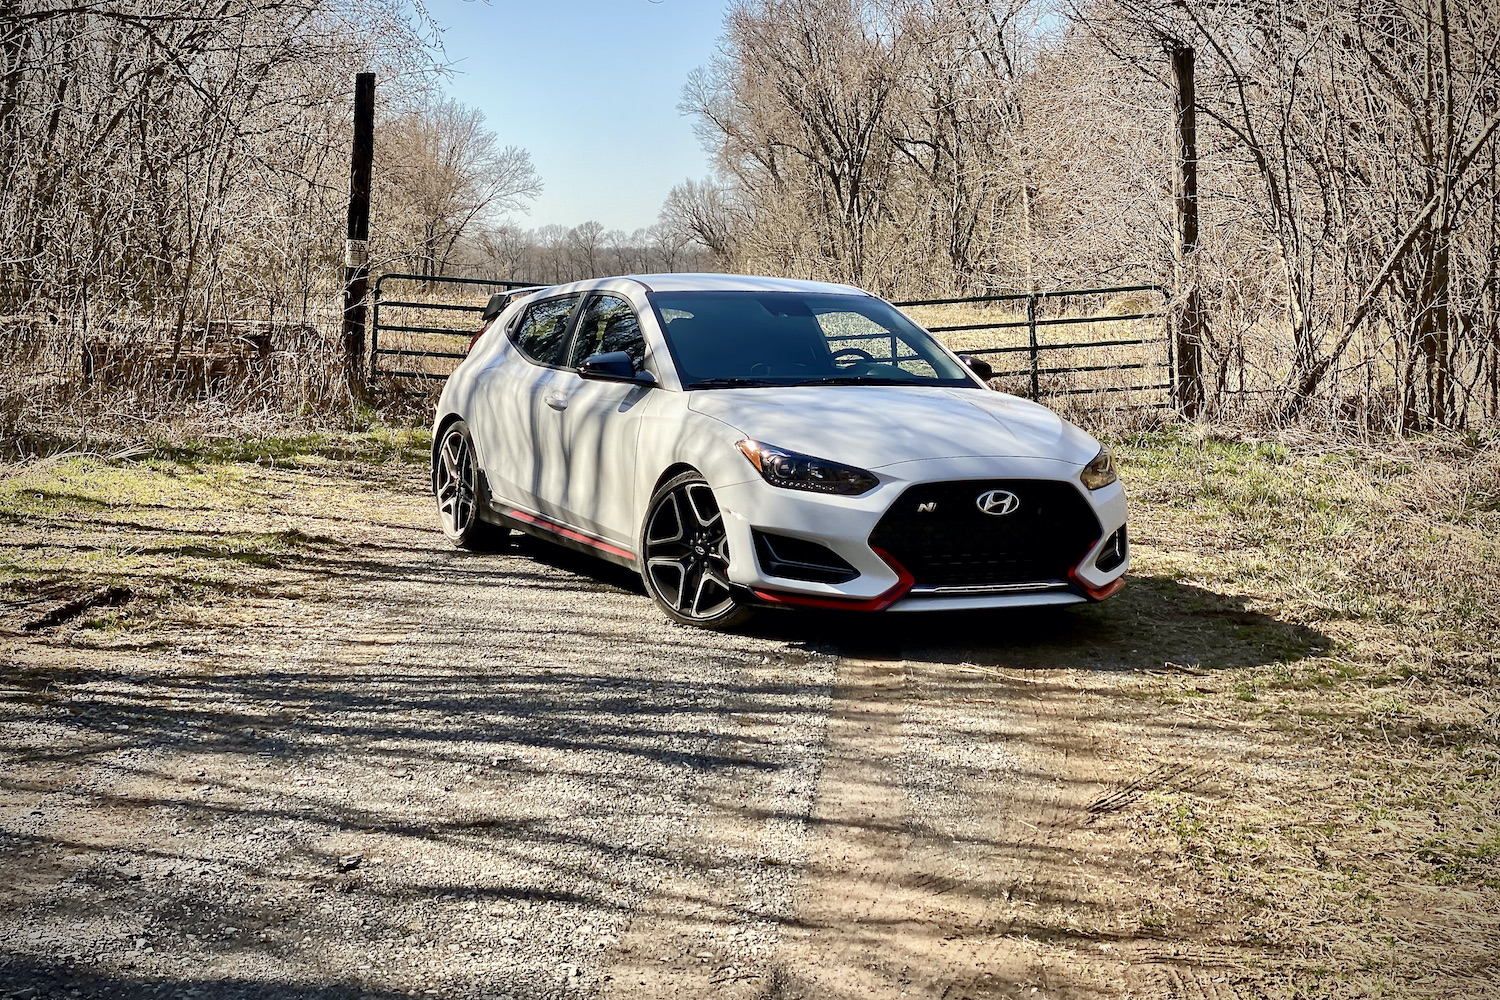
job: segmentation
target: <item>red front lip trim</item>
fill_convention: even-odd
[[[541,517],[507,507],[504,512],[508,516],[526,522],[553,533],[627,559],[633,562],[636,558],[631,552],[611,544],[570,529]]]
[[[915,582],[913,576],[893,557],[881,549],[874,549],[875,553],[896,572],[898,579],[896,584],[879,596],[869,599],[822,597],[756,589],[751,591],[760,599],[769,603],[838,610],[861,611],[882,611],[901,599],[911,588]]]
[[[1102,601],[1114,595],[1125,585],[1125,577],[1122,576],[1101,586],[1092,585],[1079,576],[1077,570],[1083,564],[1081,563],[1069,571],[1069,579],[1090,599],[1096,601]]]

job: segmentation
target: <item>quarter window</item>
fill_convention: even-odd
[[[890,368],[925,379],[937,378],[937,374],[931,362],[915,351],[912,345],[894,329],[882,325],[863,313],[836,307],[814,307],[814,314],[825,338],[834,364],[841,368],[856,368],[860,371],[888,375],[896,375]]]
[[[574,295],[538,303],[530,307],[517,328],[514,340],[521,352],[531,360],[544,365],[559,366],[564,364],[568,342],[568,321],[582,296]]]
[[[644,366],[645,345],[635,312],[627,302],[615,296],[599,295],[590,300],[579,323],[573,345],[570,367],[577,368],[588,357],[594,354],[621,351],[627,352],[637,372]]]

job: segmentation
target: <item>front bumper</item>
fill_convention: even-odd
[[[728,535],[731,582],[749,591],[764,603],[859,610],[934,611],[1073,604],[1104,599],[1117,590],[1128,567],[1128,552],[1114,552],[1115,533],[1125,526],[1127,511],[1123,488],[1118,482],[1098,491],[1088,491],[1077,481],[1077,466],[1049,459],[955,459],[907,462],[874,470],[882,481],[875,489],[860,497],[832,496],[778,488],[757,479],[715,488]],[[992,480],[1041,481],[1057,496],[1060,483],[1078,495],[1070,501],[1097,520],[1080,543],[1078,534],[1058,542],[1073,549],[1037,579],[971,580],[933,579],[931,568],[908,569],[898,557],[871,545],[871,537],[893,506],[917,485],[980,484]],[[756,532],[805,540],[825,547],[858,572],[845,583],[823,583],[774,575],[756,555]],[[1029,550],[1046,552],[1047,537],[1029,535],[1024,539]],[[950,503],[933,517],[953,516]]]

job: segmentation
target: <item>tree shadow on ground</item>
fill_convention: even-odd
[[[1028,670],[1055,668],[1118,672],[1221,668],[1289,662],[1329,647],[1327,635],[1250,609],[1251,597],[1221,594],[1159,576],[1134,577],[1122,594],[1100,605],[974,613],[860,615],[769,611],[740,635],[666,625],[633,572],[523,537],[496,557],[429,551],[419,542],[351,547],[345,552],[300,547],[282,557],[293,567],[347,585],[376,583],[381,617],[368,622],[400,635],[389,653],[359,626],[282,635],[288,622],[200,623],[168,633],[170,655],[124,656],[122,650],[61,647],[56,661],[5,668],[1,698],[22,721],[57,734],[48,742],[14,742],[0,788],[27,818],[0,840],[0,879],[56,864],[63,895],[11,889],[39,927],[90,910],[135,913],[148,886],[163,906],[145,922],[176,927],[173,906],[191,907],[205,932],[225,924],[270,932],[267,943],[213,945],[228,960],[244,945],[262,956],[290,956],[304,932],[328,934],[315,909],[326,900],[377,914],[529,901],[603,921],[639,905],[613,886],[620,872],[639,869],[644,884],[687,869],[695,888],[650,888],[730,922],[758,919],[748,902],[716,895],[720,857],[682,858],[673,840],[643,836],[656,815],[636,804],[660,792],[681,815],[743,813],[759,824],[801,822],[800,814],[746,800],[742,794],[789,766],[777,740],[758,727],[795,727],[821,711],[800,676],[833,676],[798,668],[832,655]],[[80,967],[79,956],[14,945],[0,950],[0,987],[99,997],[240,996],[266,1000],[395,995],[351,982],[302,987],[247,978]],[[341,853],[469,857],[483,875],[466,884],[438,866],[360,881],[339,869]],[[113,817],[112,828],[44,823],[42,796],[84,769],[109,779],[88,795],[90,814]],[[290,894],[293,917],[276,923],[266,898],[208,893],[225,878]],[[993,677],[934,669],[948,695],[996,694]],[[989,831],[963,847],[1035,858],[1057,846],[1021,845]],[[167,879],[124,882],[119,857],[139,867],[189,865]],[[497,794],[482,807],[446,796],[471,778]],[[518,808],[522,788],[544,804],[581,802],[564,810]],[[1177,731],[1181,720],[1146,715],[1137,726]],[[244,651],[258,643],[277,654],[259,660]],[[955,886],[949,891],[993,895],[985,885]],[[889,712],[899,707],[877,697],[867,708]],[[307,661],[285,658],[305,646]]]
[[[163,977],[145,976],[134,978],[11,957],[10,964],[0,968],[0,996],[44,1000],[54,997],[84,997],[102,1000],[303,1000],[407,1000],[411,994],[406,990],[394,991],[351,984],[309,985],[282,984],[228,977]]]

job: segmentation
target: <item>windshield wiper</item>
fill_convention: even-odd
[[[819,385],[833,386],[844,385],[913,385],[922,383],[912,379],[899,379],[887,377],[855,376],[845,376],[841,377],[828,377],[800,380],[790,384],[796,386]]]
[[[696,381],[688,384],[685,388],[689,390],[752,387],[768,387],[782,385],[786,383],[750,378],[711,378]]]

